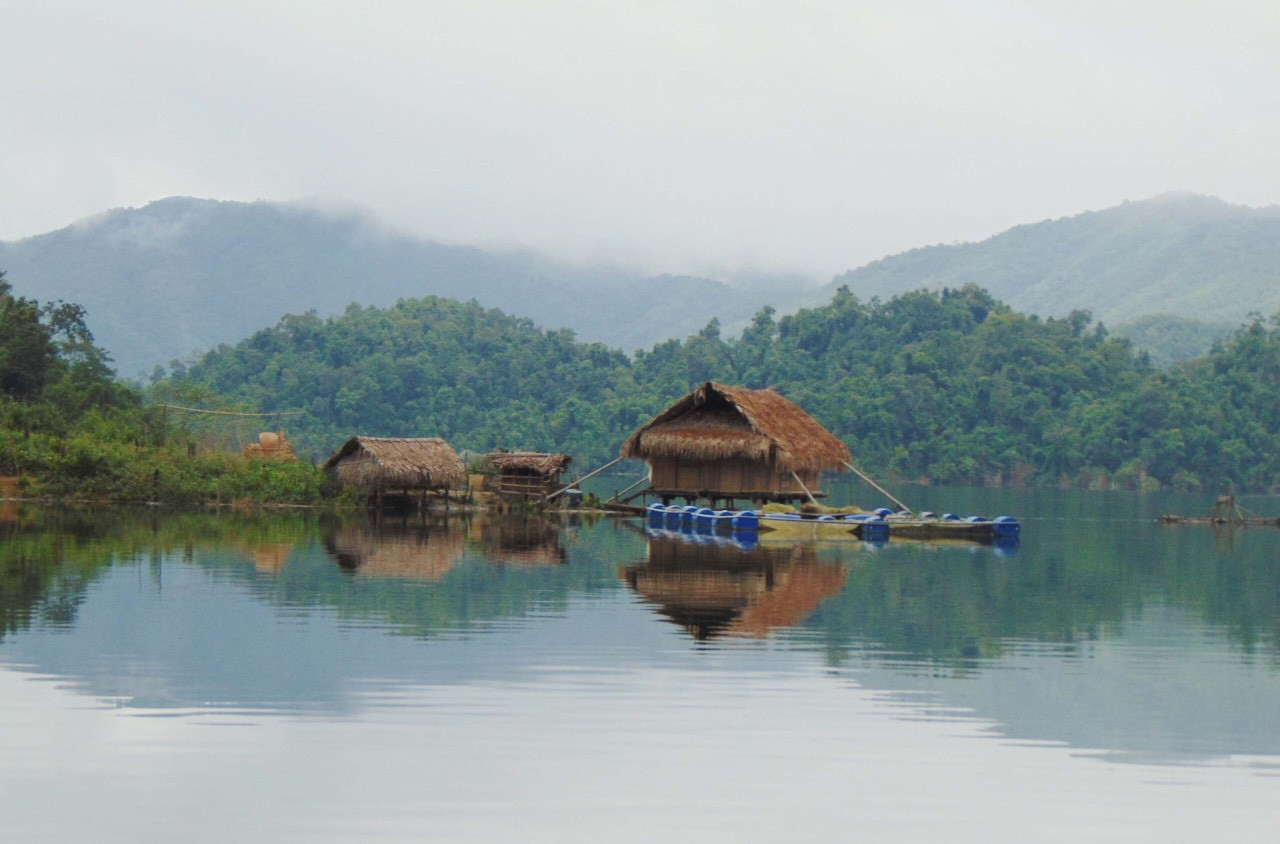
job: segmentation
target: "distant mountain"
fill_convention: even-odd
[[[1270,314],[1280,310],[1280,207],[1254,208],[1230,204],[1215,198],[1185,194],[1170,194],[1071,217],[1019,226],[978,243],[923,247],[880,260],[838,276],[824,291],[825,296],[844,284],[859,298],[888,297],[907,290],[977,284],[1017,310],[1047,316],[1062,316],[1075,309],[1087,309],[1109,326],[1157,314],[1238,325],[1253,311]]]
[[[729,329],[746,322],[764,303],[787,298],[787,289],[808,284],[797,278],[769,277],[741,287],[703,278],[668,276],[651,277],[612,266],[567,266],[528,252],[501,252],[447,245],[391,234],[357,214],[330,215],[288,204],[224,202],[172,197],[140,208],[111,211],[54,232],[0,245],[0,266],[17,293],[45,300],[60,299],[85,305],[96,340],[112,354],[121,375],[139,378],[154,367],[224,343],[234,343],[289,314],[315,309],[321,316],[339,313],[349,304],[387,306],[398,299],[434,295],[470,300],[527,318],[546,328],[572,328],[580,339],[631,350],[696,332],[715,316]]]
[[[582,339],[630,351],[695,333],[714,317],[732,334],[767,303],[783,312],[828,302],[837,287],[845,284],[862,299],[975,283],[1020,311],[1055,317],[1083,308],[1164,363],[1198,353],[1253,311],[1270,314],[1280,310],[1280,207],[1248,208],[1201,196],[1172,194],[1075,216],[1016,227],[979,243],[924,247],[873,262],[817,288],[798,277],[762,276],[745,285],[670,275],[651,277],[621,267],[568,265],[531,253],[449,245],[393,234],[359,214],[327,214],[290,204],[170,198],[136,209],[114,210],[48,234],[0,245],[0,266],[18,293],[43,300],[62,299],[87,306],[90,327],[126,377],[142,377],[154,367],[224,343],[234,343],[288,314],[316,310],[322,317],[339,313],[350,303],[387,307],[398,299],[440,295],[502,309],[547,328],[570,328]],[[1169,320],[1139,323],[1156,314]]]

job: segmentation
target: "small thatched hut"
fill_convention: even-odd
[[[817,497],[820,472],[829,469],[841,471],[852,458],[847,447],[795,404],[770,389],[756,390],[706,382],[633,433],[622,445],[621,456],[646,460],[650,467],[650,492],[668,502],[671,498],[748,499],[759,502],[801,500],[807,497],[806,489]]]
[[[442,438],[390,438],[355,436],[340,448],[324,463],[325,470],[346,484],[365,491],[380,500],[389,491],[418,492],[434,491],[442,492],[463,487],[465,480],[465,468],[459,455]]]
[[[541,499],[561,488],[561,476],[572,460],[568,455],[530,452],[496,452],[487,455],[487,461],[497,475],[494,490],[502,498],[521,500]]]

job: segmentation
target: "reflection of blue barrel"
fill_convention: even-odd
[[[995,554],[1002,557],[1006,557],[1012,555],[1018,548],[1020,544],[1020,539],[1017,534],[1007,535],[1003,535],[997,534],[993,539],[992,546]]]
[[[758,543],[758,534],[755,530],[739,531],[736,530],[731,533],[731,540],[734,545],[740,549],[745,551],[749,551],[755,548]]]
[[[1020,524],[1015,517],[1007,516],[999,516],[993,520],[993,528],[995,536],[1000,537],[1017,537],[1020,533]]]

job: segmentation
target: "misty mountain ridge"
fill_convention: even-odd
[[[922,247],[882,259],[837,276],[823,291],[827,295],[843,284],[861,298],[888,297],[911,289],[953,287],[975,282],[1015,309],[1044,316],[1063,316],[1078,308],[1091,311],[1095,319],[1117,328],[1146,316],[1161,315],[1211,323],[1239,324],[1252,312],[1273,313],[1280,309],[1280,206],[1252,208],[1201,195],[1171,192],[1148,200],[1126,202],[1112,208],[1015,227],[980,242]]]
[[[85,305],[97,342],[111,353],[122,376],[139,377],[153,368],[224,343],[234,343],[257,330],[273,325],[285,314],[314,310],[323,316],[339,313],[349,304],[386,306],[400,299],[437,295],[469,301],[527,318],[546,328],[571,328],[580,339],[632,350],[696,332],[715,316],[729,329],[744,324],[764,304],[786,298],[789,290],[814,287],[793,276],[762,276],[750,283],[731,285],[705,278],[672,275],[650,276],[615,265],[567,265],[529,251],[499,251],[438,243],[394,233],[359,213],[328,213],[286,203],[249,203],[173,197],[138,208],[108,211],[50,233],[0,245],[0,265],[18,293],[44,300],[60,299]]]
[[[764,275],[733,285],[706,278],[646,274],[614,264],[575,265],[525,251],[442,244],[392,232],[359,212],[330,213],[288,203],[234,202],[174,197],[136,208],[108,211],[48,234],[0,244],[0,267],[20,295],[82,303],[98,342],[112,354],[122,375],[132,377],[273,325],[286,313],[338,314],[352,303],[376,306],[431,295],[476,301],[552,329],[571,328],[580,339],[630,351],[695,333],[715,317],[732,334],[767,303],[783,313],[829,301],[836,287],[846,285],[863,300],[917,290],[977,284],[1020,311],[1055,317],[1082,308],[1165,363],[1200,354],[1251,312],[1280,312],[1280,207],[1250,208],[1195,194],[1171,194],[1092,212],[1015,227],[980,242],[922,247],[844,273],[820,288],[796,276]]]

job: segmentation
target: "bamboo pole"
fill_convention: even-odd
[[[871,486],[886,496],[901,509],[909,513],[913,512],[911,508],[904,504],[860,470],[852,464],[848,462],[843,462],[843,464]]]
[[[793,477],[814,505],[817,506],[819,503],[807,487],[800,478],[796,472],[792,471],[791,473]]]
[[[622,456],[613,460],[590,473],[579,478],[572,483],[547,496],[544,500],[548,502],[581,482],[594,476],[600,473],[624,459]]]
[[[650,480],[650,476],[647,474],[620,492],[616,492],[610,500],[615,501],[619,500],[621,496],[625,495],[635,489],[642,484]]]

